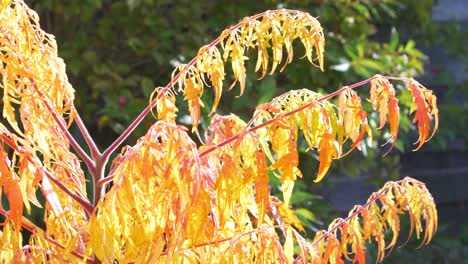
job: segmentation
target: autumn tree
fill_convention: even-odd
[[[104,151],[97,148],[74,106],[74,91],[65,74],[65,63],[58,57],[55,38],[40,29],[38,15],[19,0],[2,0],[0,7],[0,71],[3,96],[3,118],[0,127],[0,186],[6,197],[8,208],[0,208],[0,213],[7,219],[2,223],[0,255],[2,261],[37,263],[54,262],[127,263],[181,262],[222,263],[262,262],[299,263],[343,263],[344,259],[365,264],[366,242],[377,243],[379,262],[396,245],[400,229],[400,214],[408,214],[411,222],[410,234],[415,233],[423,245],[429,243],[437,230],[437,213],[433,199],[423,183],[411,178],[387,183],[363,205],[354,206],[346,218],[335,219],[327,229],[307,238],[290,202],[296,180],[301,177],[297,147],[298,137],[304,137],[310,151],[317,151],[320,164],[316,181],[324,178],[333,161],[360,147],[362,140],[373,136],[362,100],[353,89],[370,84],[368,101],[379,115],[381,129],[389,125],[389,150],[393,147],[398,137],[400,112],[395,89],[390,81],[403,81],[410,91],[413,99],[411,110],[419,133],[417,150],[432,137],[438,126],[436,98],[430,91],[413,79],[377,75],[358,83],[352,84],[325,95],[306,89],[291,91],[257,107],[253,116],[247,123],[233,114],[224,117],[215,113],[225,87],[240,87],[240,97],[247,88],[245,63],[250,59],[248,50],[257,51],[256,68],[260,78],[284,68],[293,61],[293,42],[302,42],[307,60],[323,70],[325,42],[321,26],[316,18],[297,10],[273,10],[245,18],[238,24],[225,30],[215,41],[201,48],[193,60],[176,68],[168,85],[155,89],[148,105],[119,138]],[[110,157],[151,111],[157,119],[145,135],[132,146],[124,147],[108,167]],[[180,93],[188,105],[192,123],[191,132],[176,123],[178,110],[174,101]],[[201,120],[200,109],[207,106],[201,98],[206,88],[214,91],[211,120]],[[32,206],[44,209],[45,228],[41,229],[28,219]],[[279,178],[283,197],[270,196],[269,177]],[[85,140],[89,153],[76,140],[68,129],[75,124]],[[225,75],[231,73],[236,82],[225,85]],[[86,184],[93,185],[92,199],[87,199]],[[39,190],[46,200],[44,205],[36,198]],[[23,241],[23,231],[32,233],[28,241]],[[85,179],[85,170],[93,176],[89,184]],[[193,135],[198,136],[200,143],[194,143]],[[336,104],[330,100],[337,96]]]

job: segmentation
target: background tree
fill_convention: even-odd
[[[320,18],[327,34],[327,61],[324,75],[311,70],[306,61],[299,60],[282,74],[268,77],[262,82],[256,84],[256,89],[246,90],[246,96],[234,101],[236,93],[228,94],[224,97],[221,110],[225,113],[235,111],[245,118],[251,115],[254,105],[265,102],[287,90],[299,87],[317,87],[329,92],[340,86],[380,72],[393,75],[414,76],[422,71],[422,60],[424,56],[414,46],[414,42],[400,44],[395,33],[389,45],[380,44],[381,39],[390,37],[390,26],[398,21],[397,13],[411,7],[400,1],[294,1],[279,2],[275,1],[238,2],[206,1],[85,1],[65,3],[59,1],[48,0],[39,2],[31,1],[32,7],[41,14],[41,22],[46,31],[55,35],[60,45],[60,54],[67,62],[79,56],[81,60],[68,63],[67,67],[72,83],[82,88],[77,92],[94,101],[77,102],[79,109],[83,108],[85,120],[94,129],[103,129],[108,134],[109,127],[118,135],[145,104],[155,84],[167,82],[175,64],[187,62],[188,58],[195,56],[199,47],[207,43],[232,23],[232,18],[243,17],[280,6],[308,11]],[[106,135],[97,142],[110,143],[113,139]],[[258,76],[248,76],[247,84],[252,85]],[[191,17],[189,23],[180,17]],[[403,103],[408,106],[411,101],[407,100]],[[205,109],[203,114],[208,114],[210,109]],[[144,133],[142,128],[136,138]],[[256,66],[248,64],[251,70]],[[380,30],[376,36],[378,26]]]

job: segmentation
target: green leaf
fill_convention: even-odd
[[[314,222],[316,219],[315,215],[309,210],[305,208],[299,208],[295,210],[296,212],[296,214],[301,220],[304,219],[310,222]]]
[[[409,40],[406,45],[405,48],[405,50],[412,50],[415,46],[415,42],[413,40]]]
[[[321,196],[312,194],[313,193],[301,191],[297,191],[292,195],[291,199],[291,203],[294,204],[304,202],[309,202],[313,200],[316,200],[321,198]]]
[[[261,96],[258,100],[257,104],[262,104],[270,101],[274,96],[277,89],[276,82],[275,78],[274,78],[270,76],[269,77],[265,77],[265,79],[261,81],[260,85],[258,88],[259,93]]]
[[[359,61],[359,65],[365,66],[367,68],[378,71],[382,69],[383,67],[383,65],[379,64],[377,61],[369,59],[363,59]]]
[[[354,46],[350,45],[346,45],[344,48],[344,50],[349,57],[353,60],[357,59],[359,58],[358,54],[356,50],[354,50]]]
[[[352,4],[352,7],[355,9],[366,18],[369,19],[371,18],[370,12],[369,12],[368,8],[364,5],[358,2]]]
[[[151,79],[144,77],[143,77],[141,81],[141,86],[143,93],[145,96],[149,96],[153,91],[154,87],[155,86],[153,81]]]
[[[392,27],[390,41],[390,49],[391,51],[395,51],[397,49],[399,41],[399,35],[397,31],[394,27]]]
[[[395,10],[392,9],[389,5],[385,4],[381,4],[380,6],[383,11],[389,16],[392,18],[395,18],[397,16]]]

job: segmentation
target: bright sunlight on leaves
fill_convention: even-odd
[[[252,119],[246,122],[233,114],[224,116],[215,113],[225,86],[225,65],[230,65],[234,81],[229,88],[240,85],[240,96],[247,89],[246,74],[247,49],[257,50],[256,70],[262,78],[293,62],[293,41],[301,42],[305,51],[304,57],[323,71],[325,41],[319,21],[307,13],[294,10],[273,10],[245,18],[238,24],[222,32],[219,38],[200,49],[196,57],[186,65],[178,65],[168,86],[155,88],[149,104],[122,135],[103,152],[98,149],[74,107],[74,91],[67,79],[64,62],[58,57],[55,38],[41,30],[38,15],[20,0],[2,0],[0,6],[0,84],[3,94],[3,118],[0,127],[0,198],[3,192],[8,208],[0,208],[0,213],[5,217],[0,234],[0,260],[33,263],[116,263],[194,262],[199,263],[343,263],[344,259],[365,264],[366,242],[376,242],[378,250],[377,261],[381,261],[396,244],[400,228],[399,214],[408,214],[411,222],[410,234],[415,233],[418,239],[424,233],[421,244],[428,244],[437,230],[437,213],[433,199],[423,183],[410,178],[388,183],[370,197],[365,205],[353,207],[347,218],[334,220],[327,230],[319,231],[313,240],[305,239],[302,225],[290,203],[296,180],[302,176],[299,166],[298,139],[303,136],[310,151],[317,151],[320,164],[315,182],[323,180],[333,161],[360,147],[366,135],[372,139],[372,132],[361,99],[353,89],[370,83],[368,100],[380,118],[379,130],[389,123],[391,149],[398,137],[400,114],[397,96],[391,80],[406,82],[413,98],[414,121],[419,133],[417,150],[434,135],[438,125],[436,98],[430,91],[414,80],[377,75],[361,82],[344,87],[326,96],[307,89],[293,90],[257,107]],[[215,90],[211,118],[202,134],[203,142],[197,145],[185,127],[176,124],[177,117],[176,96],[180,92],[187,103],[192,121],[192,131],[199,135],[203,91],[210,86]],[[154,108],[158,119],[135,145],[123,147],[110,167],[105,167],[110,156],[141,121]],[[41,229],[29,220],[32,205],[44,210],[45,229]],[[75,123],[90,149],[90,155],[80,146],[67,129]],[[87,199],[85,175],[79,162],[83,162],[92,178],[93,199]],[[270,194],[270,175],[281,182],[282,200]],[[35,195],[39,189],[44,195],[46,204],[41,204]],[[32,233],[28,241],[23,241],[24,231]],[[338,95],[337,106],[327,100]],[[386,231],[393,233],[389,242],[385,237]]]

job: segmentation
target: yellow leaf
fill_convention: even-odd
[[[380,117],[380,122],[379,129],[383,128],[387,120],[387,115],[390,125],[390,131],[391,137],[387,142],[393,141],[392,145],[387,152],[388,153],[390,152],[396,143],[398,136],[398,132],[399,120],[400,116],[398,104],[398,100],[395,95],[395,90],[392,84],[390,84],[388,80],[380,75],[376,75],[374,79],[371,81],[370,98],[369,100],[372,104],[374,110],[378,109]]]
[[[294,258],[294,254],[293,233],[291,228],[289,226],[286,231],[286,239],[283,247],[284,249],[284,254],[286,258],[287,263],[293,263]]]
[[[267,172],[267,168],[265,156],[257,153],[258,171],[257,176],[255,180],[255,200],[257,204],[258,210],[258,221],[257,226],[260,226],[263,222],[264,217],[267,212],[267,210],[269,203],[269,197],[270,193],[269,186],[269,178]]]
[[[285,203],[280,202],[278,205],[278,213],[282,216],[282,220],[286,223],[287,223],[293,226],[299,230],[303,232],[304,230],[300,220],[299,219],[296,215],[295,211],[291,209],[289,205]]]

